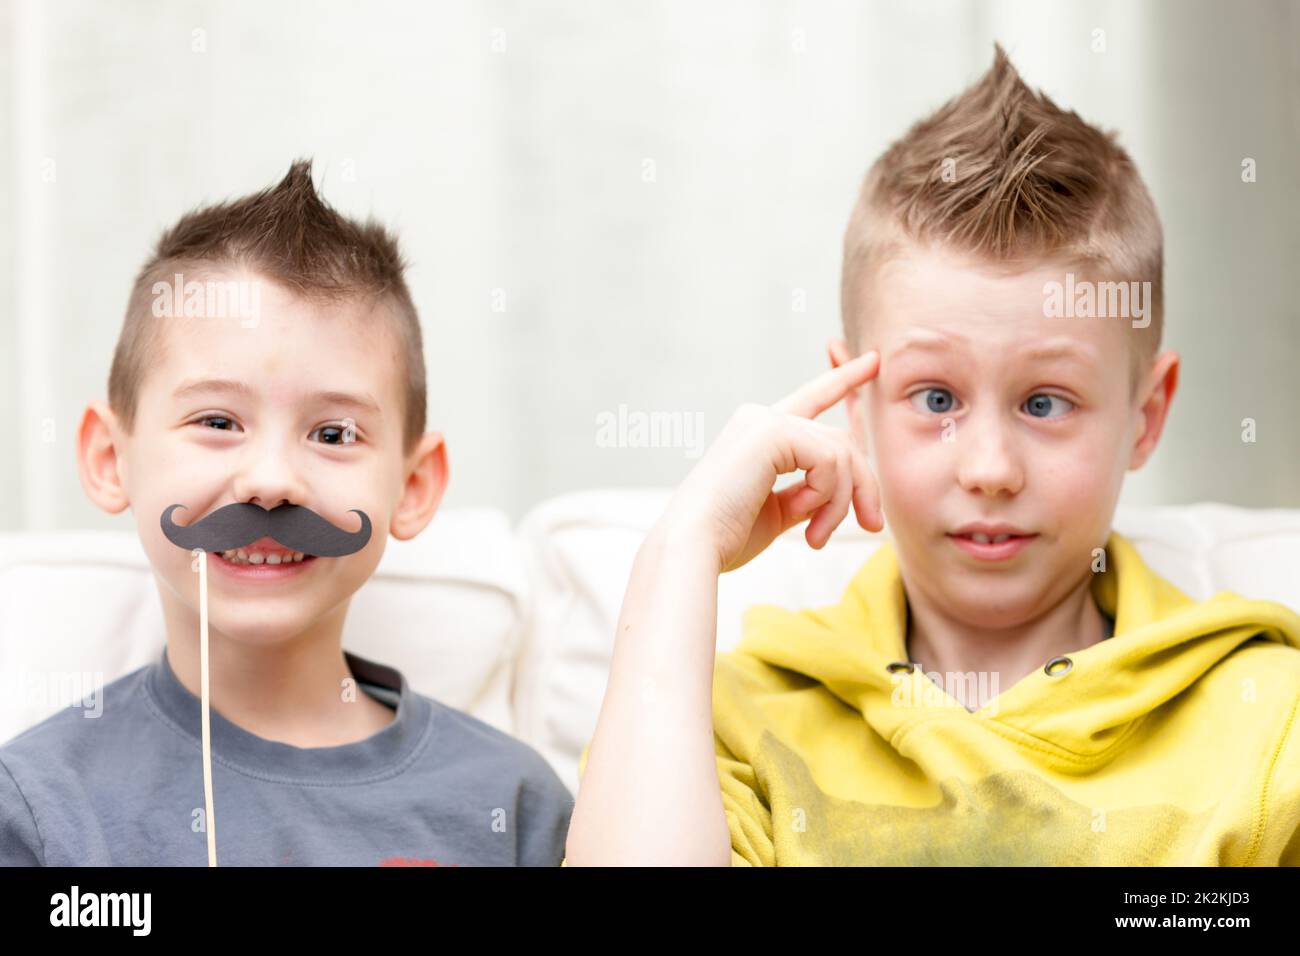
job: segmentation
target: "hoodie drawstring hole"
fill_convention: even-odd
[[[1052,658],[1045,666],[1044,671],[1050,677],[1060,676],[1072,669],[1073,663],[1071,659],[1064,656]]]
[[[887,671],[892,674],[897,673],[912,673],[914,669],[913,662],[893,662],[887,665]]]

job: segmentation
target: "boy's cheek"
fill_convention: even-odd
[[[951,463],[946,457],[937,437],[920,437],[903,433],[886,432],[877,436],[876,477],[880,487],[882,505],[891,524],[911,524],[933,513],[944,492],[943,485],[951,470]]]
[[[1119,493],[1120,484],[1104,456],[1098,456],[1090,459],[1081,453],[1078,457],[1053,460],[1051,467],[1044,469],[1041,485],[1049,491],[1052,499],[1058,503],[1062,512],[1079,515],[1109,510]]]
[[[882,482],[886,475],[901,480],[928,483],[951,472],[953,445],[945,440],[945,427],[939,418],[932,422],[924,422],[914,417],[910,419],[901,415],[884,416],[873,431],[872,438]]]

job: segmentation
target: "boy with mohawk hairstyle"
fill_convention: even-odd
[[[845,236],[842,299],[845,341],[830,341],[830,371],[773,406],[742,406],[677,491],[638,552],[619,620],[611,674],[596,730],[580,761],[581,782],[564,862],[768,865],[865,864],[898,865],[1300,865],[1300,616],[1283,605],[1222,591],[1198,603],[1153,572],[1111,523],[1125,472],[1141,467],[1155,450],[1177,384],[1178,355],[1158,352],[1163,318],[1161,229],[1154,205],[1132,162],[1114,140],[1025,86],[999,46],[991,70],[973,87],[915,126],[870,168]],[[839,604],[796,612],[765,605],[748,610],[739,647],[715,658],[717,576],[754,558],[780,533],[807,520],[806,541],[820,549],[852,506],[863,528],[890,533],[852,579]],[[846,433],[813,420],[843,397],[851,426]],[[1073,311],[1060,311],[1061,289],[1082,289]],[[773,492],[778,475],[798,470],[803,480]]]
[[[341,649],[349,601],[380,563],[388,535],[409,540],[430,524],[449,478],[445,448],[438,432],[425,432],[426,382],[421,331],[396,240],[381,225],[345,218],[317,196],[308,162],[298,161],[278,185],[253,195],[191,212],[163,235],[133,287],[109,376],[108,403],[91,402],[77,439],[80,476],[89,498],[110,514],[131,507],[162,601],[166,646],[158,660],[103,687],[98,720],[67,707],[0,747],[0,865],[204,865],[266,865],[556,865],[560,859],[573,797],[538,752],[485,722],[413,691],[400,671]],[[203,548],[210,602],[212,817],[205,813],[206,761],[201,755],[200,586],[189,548]]]

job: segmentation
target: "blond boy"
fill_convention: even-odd
[[[1124,476],[1154,453],[1177,383],[1178,355],[1159,351],[1163,317],[1161,229],[1154,205],[1132,162],[1114,140],[1027,88],[999,47],[992,68],[976,85],[910,129],[870,169],[845,237],[842,301],[846,340],[829,344],[831,371],[773,406],[742,406],[679,489],[638,553],[620,617],[611,674],[595,734],[586,751],[565,862],[773,865],[846,864],[1300,864],[1300,617],[1283,605],[1222,592],[1197,603],[1152,572],[1111,524]],[[862,528],[891,533],[849,584],[841,603],[809,611],[751,608],[737,650],[714,659],[717,576],[756,557],[778,534],[804,521],[809,545],[821,548],[852,506]],[[844,398],[848,432],[813,421]],[[799,469],[803,480],[774,492],[776,478]]]

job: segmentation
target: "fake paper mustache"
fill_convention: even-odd
[[[319,557],[344,556],[361,550],[368,542],[371,532],[371,522],[363,511],[352,509],[361,519],[361,528],[353,533],[337,527],[305,506],[284,504],[268,510],[252,503],[236,502],[227,505],[191,525],[179,526],[172,521],[173,511],[186,507],[177,503],[169,506],[160,517],[163,534],[177,546],[189,550],[199,548],[209,552],[222,552],[241,547],[268,536],[286,548]]]

